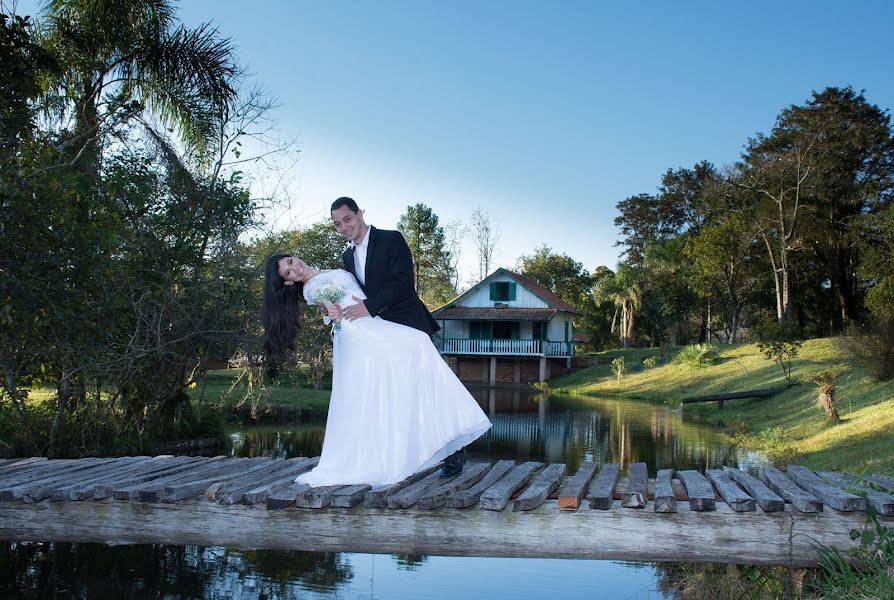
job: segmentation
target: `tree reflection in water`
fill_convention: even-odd
[[[109,546],[96,544],[1,542],[0,550],[0,596],[28,599],[64,597],[85,598],[227,598],[251,589],[257,597],[297,597],[302,590],[331,594],[354,577],[347,558],[338,553],[260,550],[242,551],[211,547],[152,545]]]

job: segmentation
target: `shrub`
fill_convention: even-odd
[[[611,364],[611,368],[612,372],[616,375],[618,383],[622,378],[625,371],[625,364],[624,357],[618,357],[613,360]]]
[[[706,343],[702,344],[695,344],[684,347],[674,358],[674,363],[687,365],[692,367],[701,368],[709,366],[717,363],[719,359],[720,353],[719,349],[714,345]]]
[[[657,363],[657,357],[653,356],[651,356],[646,358],[642,361],[644,366],[646,369],[650,369],[655,367]]]
[[[881,319],[863,327],[852,326],[846,335],[838,339],[839,349],[869,371],[879,381],[884,381],[894,377],[894,320],[886,319]]]
[[[784,377],[787,383],[793,383],[791,375],[792,361],[797,355],[802,344],[800,340],[781,340],[762,341],[757,344],[759,349],[765,356],[768,360],[772,359],[779,365],[783,372]]]
[[[816,404],[825,411],[829,421],[837,423],[840,419],[837,409],[835,394],[835,381],[847,372],[841,365],[837,365],[816,373],[811,376],[812,381],[819,386],[819,392]]]

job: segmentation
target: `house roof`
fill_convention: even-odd
[[[514,310],[551,310],[550,318],[557,310],[579,315],[581,313],[540,282],[533,278],[519,274],[504,268],[498,269],[476,284],[473,288],[496,275],[504,274],[514,279],[526,289],[544,301],[551,308],[547,309],[494,309],[499,311]],[[447,317],[443,316],[446,311],[451,311],[455,309],[474,310],[485,310],[485,309],[466,307],[455,305],[472,290],[467,290],[442,306],[432,311],[433,316],[438,319],[457,319],[462,317]],[[523,317],[503,317],[503,319],[517,319]]]
[[[441,320],[481,320],[498,321],[513,320],[536,321],[549,321],[557,311],[550,308],[503,308],[469,307],[458,306],[440,309],[435,318]]]

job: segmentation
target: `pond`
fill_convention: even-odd
[[[527,599],[581,593],[589,597],[648,599],[669,597],[662,591],[661,570],[656,564],[584,560],[522,559],[270,551],[244,551],[211,547],[161,545],[108,547],[94,544],[1,543],[0,554],[0,595],[40,598],[59,593],[72,597],[267,598],[422,598],[439,599],[501,595]],[[647,463],[652,477],[659,468],[702,469],[731,465],[752,469],[763,462],[759,455],[732,446],[711,427],[691,422],[680,413],[658,406],[634,401],[577,397],[542,397],[524,389],[469,388],[495,426],[468,448],[470,460],[537,460],[566,463],[571,473],[583,462]],[[324,423],[307,425],[248,427],[232,431],[219,453],[235,456],[318,456],[323,443]]]

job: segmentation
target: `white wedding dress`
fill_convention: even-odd
[[[348,484],[384,485],[398,482],[420,470],[433,465],[478,438],[491,427],[490,421],[438,352],[428,334],[375,316],[352,320],[342,319],[340,328],[334,330],[334,350],[332,391],[321,457],[317,467],[294,480],[314,486]],[[314,292],[324,284],[333,283],[342,287],[346,293],[342,306],[352,304],[351,296],[366,298],[353,276],[344,270],[323,271],[304,285],[304,296],[309,303],[314,303]]]

